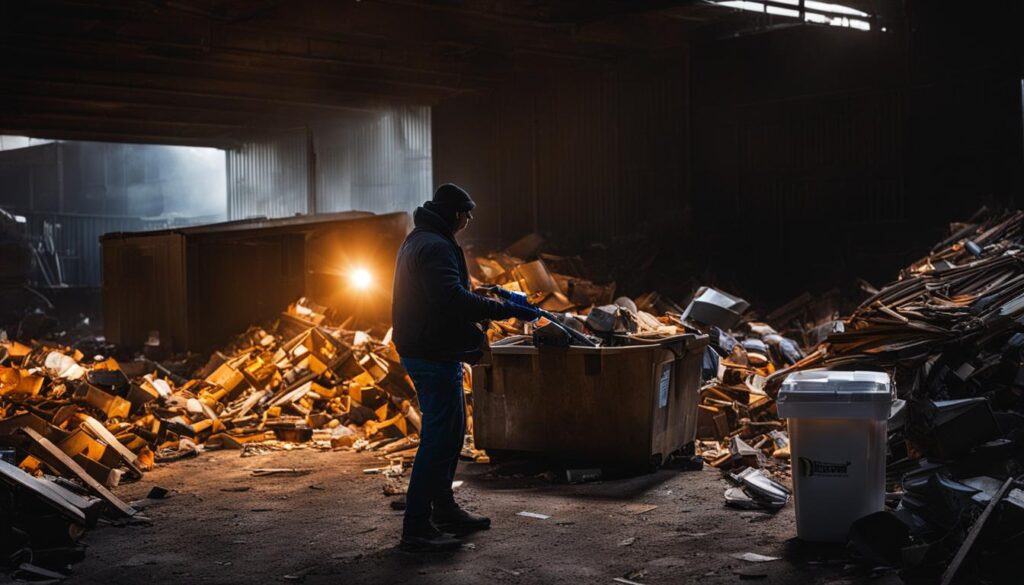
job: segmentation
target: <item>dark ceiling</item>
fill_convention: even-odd
[[[515,71],[598,65],[681,48],[696,35],[725,35],[750,26],[772,26],[771,18],[735,11],[695,0],[0,0],[0,133],[48,138],[229,146],[256,132],[305,126],[318,120],[356,116],[384,105],[436,103],[459,93],[482,91]],[[886,0],[843,0],[848,5],[876,4]]]
[[[320,119],[349,117],[388,104],[433,104],[460,93],[481,91],[516,69],[546,68],[608,62],[640,54],[676,49],[686,44],[689,33],[731,12],[691,0],[558,0],[536,1],[486,0],[289,0],[0,0],[0,133],[52,138],[227,146],[256,131],[298,127]]]

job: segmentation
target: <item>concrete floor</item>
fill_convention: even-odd
[[[112,585],[132,583],[343,583],[347,584],[612,583],[618,577],[645,584],[684,583],[721,584],[753,579],[760,583],[841,585],[868,582],[878,585],[896,578],[890,575],[868,580],[860,569],[808,553],[791,541],[795,531],[792,503],[776,515],[725,509],[722,494],[727,485],[713,469],[695,472],[664,470],[645,476],[577,485],[557,484],[535,477],[497,477],[484,465],[462,464],[459,477],[466,481],[456,495],[469,508],[492,516],[493,529],[467,538],[463,550],[439,555],[413,555],[396,550],[402,513],[391,510],[380,476],[363,475],[362,469],[383,464],[370,454],[300,450],[240,458],[237,451],[215,452],[157,468],[140,481],[115,490],[125,500],[143,499],[153,485],[171,489],[170,498],[139,502],[152,525],[101,526],[86,535],[87,559],[76,565],[70,582]],[[313,473],[300,477],[251,477],[251,468],[310,467]],[[752,563],[730,557],[743,551],[782,557],[778,562]],[[545,520],[516,516],[521,510],[551,515]]]

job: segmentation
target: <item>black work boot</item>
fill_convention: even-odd
[[[451,536],[440,531],[432,523],[428,522],[424,525],[418,526],[404,526],[399,548],[408,552],[437,552],[454,550],[461,546],[461,542]]]
[[[457,536],[488,529],[491,522],[489,518],[484,516],[473,514],[452,503],[453,504],[439,506],[435,504],[431,518],[434,525],[439,529]]]

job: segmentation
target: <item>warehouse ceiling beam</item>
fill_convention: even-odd
[[[4,55],[0,78],[0,124],[9,131],[36,136],[65,124],[71,134],[95,133],[107,140],[123,131],[126,139],[180,134],[181,139],[242,140],[254,131],[306,126],[403,105],[433,105],[462,94],[487,92],[521,73],[545,75],[583,67],[596,68],[683,47],[690,32],[703,23],[679,18],[681,14],[705,9],[690,0],[551,0],[526,3],[501,0],[466,0],[443,3],[407,0],[365,0],[360,2],[329,0],[37,0],[22,3],[0,2],[0,50]]]
[[[285,114],[301,118],[364,116],[377,111],[369,107],[357,107],[350,105],[313,103],[273,98],[217,94],[181,89],[159,89],[141,88],[123,83],[101,83],[51,79],[32,79],[5,77],[0,73],[0,90],[10,96],[18,95],[59,97],[64,99],[92,101],[110,104],[151,104],[155,106],[180,106],[216,113],[233,111],[252,113]]]
[[[270,51],[250,47],[229,45],[229,40],[221,38],[215,47],[201,42],[191,42],[156,40],[137,36],[100,39],[83,36],[61,36],[44,34],[11,32],[0,41],[10,48],[89,53],[114,56],[122,60],[127,53],[137,55],[139,59],[176,61],[226,66],[232,65],[243,69],[276,70],[288,73],[326,74],[355,79],[369,79],[414,87],[425,87],[435,89],[457,88],[488,83],[500,78],[494,68],[502,66],[499,55],[471,67],[461,64],[456,68],[430,67],[428,62],[403,64],[389,54],[389,48],[342,42],[336,39],[328,43],[311,43],[307,38],[302,41],[308,48],[294,52]]]
[[[82,81],[113,81],[130,79],[134,85],[152,88],[198,87],[220,94],[307,100],[311,103],[354,103],[379,101],[385,103],[435,103],[458,92],[454,89],[401,88],[382,82],[308,73],[286,73],[197,62],[158,60],[143,60],[124,62],[96,58],[93,54],[36,49],[31,50],[1,45],[4,54],[13,62],[3,70],[6,75],[30,79],[60,79]]]
[[[5,104],[6,116],[33,115],[60,115],[101,116],[109,120],[168,120],[200,124],[216,124],[241,129],[293,128],[302,126],[310,117],[301,117],[285,113],[251,112],[232,110],[212,110],[188,106],[100,101],[71,97],[40,94],[8,93],[0,88],[0,98]],[[336,121],[340,122],[365,119],[366,115],[340,117],[322,115],[314,118],[325,122]]]
[[[165,134],[127,130],[119,128],[115,131],[107,130],[83,129],[70,126],[36,128],[22,125],[8,128],[0,123],[0,134],[25,136],[43,139],[104,142],[138,144],[152,144],[206,147],[224,149],[238,148],[243,144],[239,138],[227,137],[193,136],[176,133]]]

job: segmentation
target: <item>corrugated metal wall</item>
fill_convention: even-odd
[[[531,231],[539,231],[568,246],[608,241],[617,236],[639,232],[668,237],[685,231],[687,214],[687,123],[686,60],[680,56],[602,66],[595,65],[542,75],[522,75],[490,95],[468,95],[434,107],[434,161],[436,182],[455,182],[467,188],[480,205],[465,239],[487,246],[505,244]]]
[[[99,239],[104,233],[140,231],[166,228],[169,222],[163,220],[147,220],[138,218],[63,214],[34,214],[27,217],[30,233],[43,234],[43,224],[47,222],[56,226],[53,232],[56,251],[61,255],[65,283],[78,286],[87,286],[96,287],[102,285],[102,253]]]
[[[173,211],[193,208],[192,203],[211,196],[206,187],[218,178],[199,171],[177,156],[181,152],[178,147],[80,142],[55,142],[47,144],[0,152],[0,208],[27,217],[27,235],[34,243],[42,240],[46,222],[56,227],[52,231],[55,247],[62,260],[64,283],[73,286],[100,286],[102,277],[102,262],[99,239],[102,234],[115,231],[137,231],[223,220],[222,214],[181,217]],[[150,214],[175,219],[144,219],[139,216]]]
[[[406,107],[387,110],[356,124],[338,124],[315,131],[317,160],[317,212],[361,210],[383,213],[398,211],[409,211],[429,197],[432,190],[431,123],[429,107]]]
[[[0,152],[0,206],[9,211],[22,214],[30,213],[34,211],[61,212],[63,186],[62,181],[61,163],[64,147],[62,143],[51,143]]]
[[[315,167],[315,206],[311,206],[308,186],[310,134],[305,128],[278,134],[251,143],[228,153],[228,212],[230,220],[256,216],[280,217],[301,213],[357,210],[377,212],[409,211],[430,196],[432,190],[431,119],[429,107],[401,107],[383,110],[350,120],[317,124],[311,128]]]
[[[47,144],[0,152],[0,207],[23,214],[56,213],[119,217],[193,217],[219,215],[223,220],[225,180],[223,151],[173,146],[84,142],[54,142]]]
[[[304,128],[274,134],[247,143],[240,148],[227,151],[226,161],[228,208],[228,220],[262,216],[271,217],[282,217],[309,212],[309,205],[307,184],[309,173],[307,153],[308,149],[308,135]]]
[[[537,101],[536,115],[538,136],[536,142],[538,229],[543,233],[564,232],[565,239],[591,238],[604,239],[620,232],[621,224],[619,197],[626,198],[636,194],[623,192],[620,183],[623,166],[619,148],[622,116],[616,87],[617,77],[615,71],[596,71],[571,76],[545,86]]]

